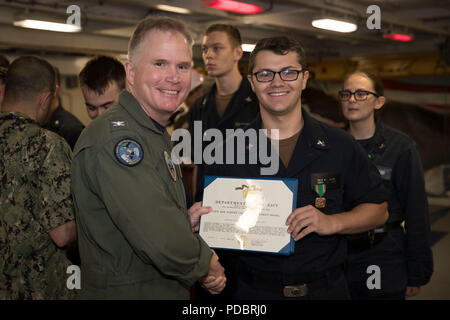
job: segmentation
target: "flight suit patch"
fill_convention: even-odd
[[[177,171],[175,167],[175,165],[172,160],[168,152],[166,151],[164,151],[164,158],[169,172],[171,176],[174,181],[177,181]]]
[[[143,150],[141,146],[137,141],[130,139],[124,139],[116,143],[115,149],[115,154],[117,159],[120,163],[130,167],[139,164],[142,160],[144,155]]]

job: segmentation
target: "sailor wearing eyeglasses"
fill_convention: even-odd
[[[383,107],[385,103],[383,84],[379,78],[367,71],[356,71],[346,76],[343,87],[339,93],[344,117],[350,122],[346,128],[366,151],[368,157],[377,167],[387,188],[392,192],[388,202],[389,220],[382,227],[348,237],[349,253],[347,276],[352,299],[401,299],[417,295],[421,287],[429,281],[433,271],[433,263],[429,240],[430,227],[427,200],[425,191],[422,164],[414,141],[403,133],[391,128],[375,117],[375,112]],[[367,267],[377,265],[381,273],[379,284],[375,286],[367,286]]]
[[[206,174],[221,176],[277,178],[298,178],[297,207],[286,220],[287,231],[295,241],[294,255],[286,256],[242,251],[232,252],[233,270],[226,269],[230,299],[350,299],[343,268],[346,257],[346,240],[344,234],[362,232],[384,224],[387,218],[386,202],[388,194],[376,169],[368,160],[363,150],[350,135],[341,130],[315,120],[302,109],[301,96],[306,86],[309,74],[306,68],[305,53],[299,42],[287,37],[264,38],[258,42],[249,59],[249,82],[259,101],[260,115],[247,129],[267,129],[268,134],[273,129],[279,129],[279,140],[270,142],[279,143],[279,168],[276,175],[262,177],[260,168],[265,166],[259,157],[257,164],[212,165],[206,168]],[[245,153],[246,160],[255,147],[251,145],[243,150],[234,150],[234,155]]]

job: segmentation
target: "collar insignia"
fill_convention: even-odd
[[[322,147],[325,147],[325,142],[319,139],[316,144]]]
[[[125,121],[112,121],[111,123],[113,127],[124,127],[125,125]]]

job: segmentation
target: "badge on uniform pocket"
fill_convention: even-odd
[[[311,177],[310,184],[312,189],[313,189],[317,196],[314,201],[314,206],[319,209],[324,209],[325,207],[329,208],[329,202],[327,205],[327,198],[330,199],[328,195],[325,199],[325,193],[327,193],[327,190],[340,189],[340,172],[323,172],[321,173],[311,173]]]
[[[315,184],[315,189],[314,189],[319,197],[316,197],[315,200],[315,207],[318,208],[325,208],[326,204],[326,199],[327,198],[323,197],[326,192],[326,185],[324,184],[317,184],[316,186]]]
[[[315,186],[321,184],[326,184],[327,189],[339,189],[341,184],[340,179],[340,173],[332,172],[325,172],[323,173],[312,173],[311,175],[311,179],[310,184],[313,190],[314,188],[315,190]]]

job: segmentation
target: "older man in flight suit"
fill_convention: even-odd
[[[145,19],[136,28],[130,41],[129,50],[130,61],[125,64],[129,91],[122,91],[118,103],[113,105],[100,117],[94,120],[85,130],[76,145],[72,170],[73,176],[73,192],[76,203],[82,278],[80,297],[99,299],[189,299],[190,287],[199,279],[211,293],[219,293],[225,287],[225,276],[216,256],[201,238],[193,234],[187,213],[185,192],[179,168],[170,158],[171,148],[169,137],[164,127],[171,114],[187,96],[190,86],[190,73],[192,54],[192,40],[183,23],[177,20],[162,17]]]

